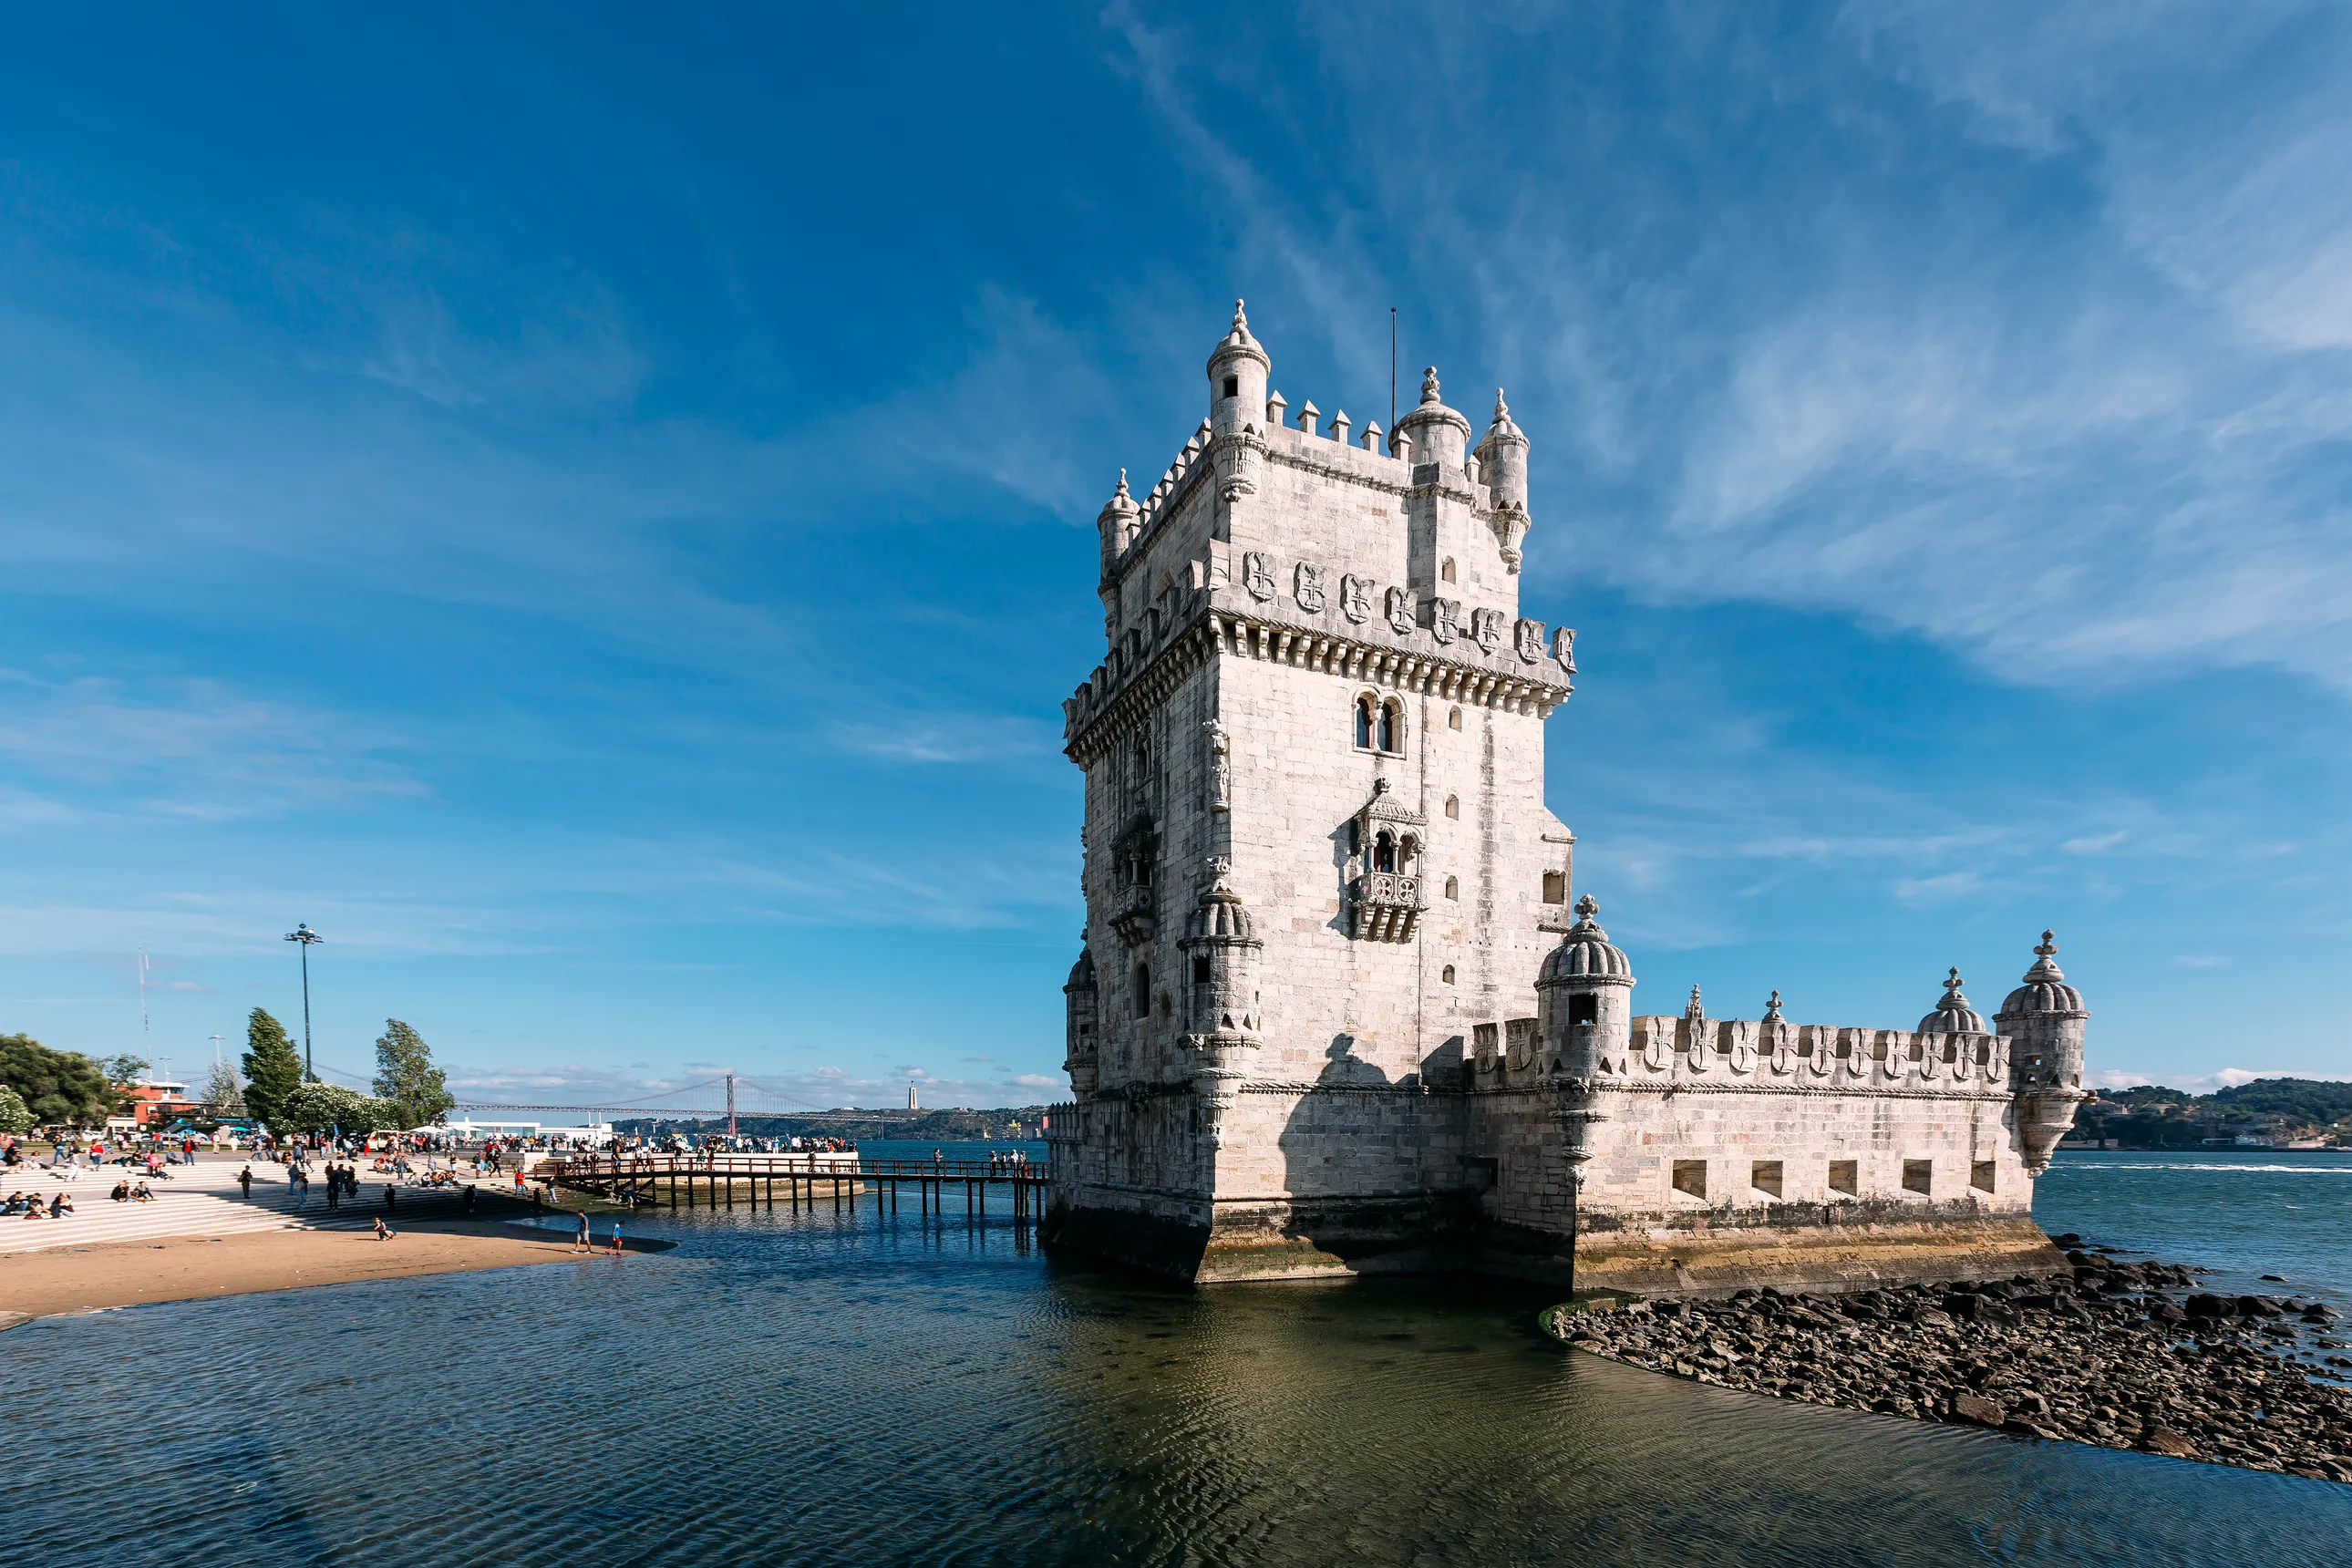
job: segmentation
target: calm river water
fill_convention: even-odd
[[[1952,1563],[2315,1564],[2352,1560],[2352,1488],[1994,1436],[1734,1394],[1570,1354],[1537,1333],[1533,1313],[1556,1293],[1474,1279],[1171,1289],[1024,1248],[1005,1220],[878,1223],[870,1203],[854,1216],[720,1210],[631,1222],[682,1243],[674,1252],[43,1320],[0,1336],[0,1394],[8,1412],[6,1538],[21,1558],[110,1562],[930,1564],[1832,1564]],[[2068,1154],[2044,1184],[2043,1222],[2184,1258],[2352,1286],[2352,1163]]]

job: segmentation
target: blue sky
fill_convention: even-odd
[[[1655,1011],[1702,982],[1714,1012],[1753,1017],[1774,986],[1804,1021],[1907,1025],[1956,963],[1989,1012],[2048,924],[2093,1006],[2092,1068],[2116,1080],[2352,1071],[2342,1013],[2352,875],[2352,16],[2337,6],[2233,4],[1024,8],[1023,25],[945,6],[881,30],[858,14],[761,7],[43,12],[17,17],[0,88],[0,1025],[94,1053],[138,1047],[134,949],[149,953],[154,1048],[186,1077],[256,1005],[299,1014],[290,927],[311,922],[320,1059],[362,1069],[384,1016],[414,1022],[473,1093],[570,1099],[739,1071],[808,1102],[1008,1103],[1058,1097],[1060,981],[1076,950],[1078,790],[1055,704],[1099,654],[1092,518],[1120,466],[1157,473],[1204,410],[1201,363],[1241,294],[1288,398],[1386,418],[1390,305],[1409,367],[1434,362],[1461,408],[1500,383],[1534,444],[1529,613],[1580,627],[1580,693],[1550,723],[1550,799]]]

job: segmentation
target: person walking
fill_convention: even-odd
[[[325,1198],[327,1209],[331,1213],[338,1212],[341,1194],[341,1181],[338,1170],[331,1163],[325,1172],[327,1189]]]
[[[240,1172],[237,1179],[240,1186],[243,1197],[250,1201],[253,1174],[248,1162]]]
[[[389,1181],[384,1186],[384,1205],[387,1212],[396,1211],[396,1185]]]
[[[577,1253],[589,1253],[593,1251],[590,1229],[590,1222],[584,1211],[574,1211],[577,1222],[573,1249]]]
[[[609,1247],[609,1255],[616,1258],[621,1256],[623,1251],[623,1230],[621,1217],[614,1217]]]

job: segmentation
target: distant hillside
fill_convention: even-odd
[[[739,1135],[760,1138],[823,1136],[863,1141],[895,1140],[930,1142],[1038,1139],[1047,1107],[1036,1105],[1016,1108],[909,1111],[900,1109],[871,1110],[851,1110],[787,1116],[739,1116],[736,1125]],[[724,1117],[688,1119],[633,1118],[614,1121],[615,1131],[625,1135],[659,1136],[673,1133],[698,1135],[725,1131]]]
[[[2074,1130],[2081,1138],[2114,1138],[2126,1144],[2156,1147],[2194,1147],[2210,1139],[2257,1133],[2279,1137],[2318,1135],[2352,1144],[2352,1082],[2279,1078],[2260,1079],[2200,1096],[2157,1084],[2106,1090],[2079,1111]]]

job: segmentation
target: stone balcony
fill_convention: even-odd
[[[1129,887],[1117,892],[1108,917],[1108,922],[1122,941],[1130,946],[1138,946],[1150,940],[1156,929],[1157,900],[1154,888],[1146,882]]]
[[[1410,942],[1417,928],[1419,916],[1424,909],[1421,877],[1412,874],[1375,871],[1360,874],[1352,884],[1350,936],[1355,941]]]

